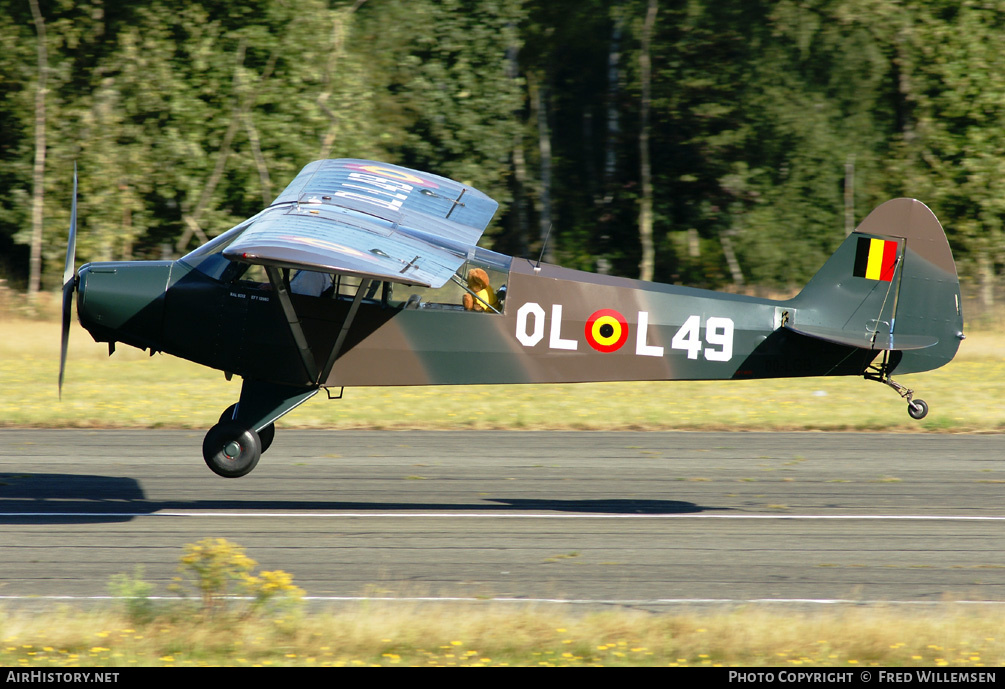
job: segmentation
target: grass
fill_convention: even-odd
[[[998,432],[1005,428],[1005,395],[999,382],[1005,377],[1005,336],[979,331],[965,340],[955,361],[940,370],[898,378],[929,403],[931,414],[920,423],[907,418],[906,404],[888,388],[859,378],[815,378],[759,381],[598,383],[594,384],[379,388],[347,388],[343,401],[330,401],[321,393],[280,422],[287,428],[427,429],[846,430],[957,432]],[[57,398],[59,327],[55,322],[7,317],[3,317],[0,350],[0,425],[15,427],[128,427],[205,428],[215,423],[221,411],[238,398],[241,380],[226,381],[221,373],[160,353],[151,360],[145,353],[122,345],[109,360],[106,347],[95,343],[75,324],[71,331],[70,352],[62,401]]]
[[[512,606],[497,603],[389,605],[375,602],[301,617],[240,619],[164,613],[141,625],[116,612],[77,612],[66,610],[43,614],[0,613],[0,665],[9,668],[151,666],[374,666],[416,665],[421,666],[557,666],[600,665],[832,667],[993,667],[1005,664],[1005,636],[999,611],[966,610],[949,607],[932,617],[888,609],[845,609],[828,613],[770,612],[760,608],[708,613],[649,614],[636,611],[574,613],[567,608]]]

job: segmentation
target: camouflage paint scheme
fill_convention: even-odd
[[[860,375],[881,350],[867,345],[876,320],[887,334],[897,308],[896,335],[907,341],[911,335],[931,336],[935,345],[904,351],[896,372],[918,372],[942,366],[955,356],[962,334],[958,281],[945,236],[933,214],[920,202],[904,199],[885,204],[849,237],[802,293],[789,301],[775,301],[587,273],[515,258],[510,269],[503,315],[439,308],[387,309],[375,303],[362,306],[346,345],[325,384],[331,386],[541,383],[635,380],[682,380],[842,375]],[[906,239],[906,255],[897,281],[881,282],[853,276],[855,243],[860,236],[878,236],[867,230],[882,230],[885,236]],[[302,298],[296,305],[313,336],[314,351],[327,352],[347,312],[347,305]],[[612,309],[624,315],[629,333],[623,345],[608,353],[589,346],[584,328],[589,316],[601,309]],[[700,317],[697,338],[704,344],[693,359],[687,349],[673,348],[673,337],[693,315]],[[728,319],[733,327],[730,347],[703,342],[709,318]],[[845,335],[855,346],[799,333],[799,327]],[[639,328],[643,313],[648,327]]]
[[[635,380],[749,379],[770,377],[862,375],[885,382],[913,401],[888,375],[934,369],[952,360],[963,337],[958,277],[945,234],[931,210],[914,199],[897,199],[880,206],[860,224],[796,298],[777,301],[592,274],[487,252],[472,246],[495,210],[495,203],[475,190],[437,176],[371,161],[320,161],[307,167],[270,208],[179,261],[92,263],[81,268],[75,279],[79,320],[96,340],[165,352],[245,378],[241,399],[208,434],[203,453],[214,472],[236,477],[252,469],[262,448],[250,450],[250,466],[216,467],[209,457],[221,443],[239,454],[272,431],[274,421],[324,387],[541,383]],[[501,313],[466,311],[456,302],[441,303],[423,288],[438,289],[481,259],[490,260],[505,287]],[[290,278],[300,269],[355,279],[359,293],[337,289],[331,297],[293,294]],[[269,282],[247,280],[240,274],[252,263],[269,271]]]

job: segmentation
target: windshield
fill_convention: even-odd
[[[215,279],[221,279],[231,262],[222,256],[222,251],[230,244],[252,223],[248,220],[220,235],[181,258],[180,261]]]

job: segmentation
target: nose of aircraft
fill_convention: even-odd
[[[97,342],[120,342],[138,347],[159,350],[162,339],[164,295],[169,284],[172,261],[139,261],[91,263],[82,266],[78,272],[77,312],[81,324]]]

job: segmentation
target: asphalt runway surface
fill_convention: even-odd
[[[369,432],[279,430],[273,446],[250,476],[227,480],[210,473],[201,459],[201,431],[0,430],[0,601],[94,600],[108,595],[109,577],[142,566],[157,595],[165,595],[185,545],[206,537],[223,537],[242,545],[263,569],[285,569],[317,601],[378,597],[401,599],[554,600],[657,608],[677,604],[771,602],[1005,603],[1005,471],[1002,435],[782,433],[554,432]]]

